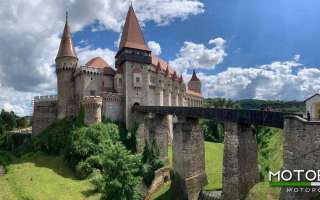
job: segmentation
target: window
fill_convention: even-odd
[[[122,87],[122,78],[119,78],[118,81],[120,87]]]
[[[95,96],[96,92],[95,90],[90,90],[90,96]]]
[[[136,77],[136,83],[140,83],[140,77]]]

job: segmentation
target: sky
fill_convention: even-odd
[[[188,81],[194,68],[202,82],[202,89],[204,97],[221,97],[235,99],[244,99],[253,98],[258,99],[297,100],[301,101],[320,90],[320,55],[320,27],[318,23],[320,16],[320,1],[316,0],[209,0],[134,0],[132,3],[139,20],[147,43],[153,53],[166,60]],[[54,60],[58,50],[65,19],[65,12],[69,11],[69,23],[71,27],[75,47],[81,64],[85,64],[89,60],[97,55],[103,57],[110,65],[114,65],[114,56],[118,49],[119,39],[129,5],[131,0],[32,0],[12,0],[0,2],[0,108],[14,111],[20,115],[29,115],[32,110],[32,97],[40,95],[51,95],[56,94],[56,80]]]

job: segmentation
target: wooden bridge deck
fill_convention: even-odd
[[[191,107],[185,107],[163,106],[142,106],[136,105],[132,107],[133,111],[136,111],[144,113],[152,113],[165,115],[170,114],[178,116],[194,118],[203,118],[214,119],[218,121],[224,122],[228,121],[229,122],[233,122],[247,124],[251,124],[271,127],[278,128],[283,128],[284,122],[284,117],[287,115],[298,115],[300,114],[290,113],[278,112],[258,110],[231,109],[213,108]]]

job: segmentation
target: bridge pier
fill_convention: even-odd
[[[150,143],[154,140],[155,140],[159,148],[160,152],[160,158],[166,163],[168,163],[168,141],[169,127],[168,116],[166,115],[153,114],[149,113],[150,114],[139,114],[135,116],[137,121],[138,120],[140,121],[139,126],[137,132],[137,151],[142,153],[145,145],[145,141],[148,141]]]
[[[183,200],[197,200],[201,189],[207,182],[205,171],[205,159],[204,142],[204,138],[200,128],[198,124],[198,120],[189,118],[178,118],[178,122],[174,124],[173,145],[173,165],[174,177],[172,182],[173,196],[174,199]]]
[[[247,194],[252,187],[259,181],[259,174],[257,162],[257,144],[256,139],[254,135],[250,129],[250,125],[243,124],[230,122],[225,122],[224,125],[225,132],[224,141],[224,147],[223,170],[223,183],[222,198],[225,200],[237,200],[244,199]]]
[[[315,170],[316,173],[320,168],[320,121],[308,121],[304,119],[297,116],[289,116],[285,118],[284,124],[284,128],[283,135],[284,133],[283,155],[284,163],[283,170],[305,170],[305,172],[308,170]],[[299,199],[308,200],[316,196],[320,196],[318,190],[315,192],[310,192],[311,188],[303,188],[305,189],[309,189],[309,192],[305,191],[292,192],[295,190],[289,190],[295,188],[288,188],[282,187],[280,199],[285,200],[294,200]],[[291,173],[294,175],[292,181],[297,181],[297,173]],[[318,189],[318,187],[313,187],[313,189]],[[301,179],[301,181],[306,181],[305,179]],[[300,187],[296,187],[295,189],[300,189]],[[305,177],[302,174],[301,177]]]

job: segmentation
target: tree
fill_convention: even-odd
[[[200,125],[203,131],[205,140],[208,141],[219,142],[223,142],[224,138],[224,130],[223,123],[219,123],[212,119],[201,119],[200,121]],[[205,107],[210,108],[226,108],[238,109],[240,108],[239,104],[234,101],[230,99],[220,98],[216,98],[212,99],[210,98],[205,100],[204,105]]]
[[[101,178],[100,176],[100,184],[96,186],[102,189],[102,199],[107,200],[111,199],[126,200],[139,200],[143,198],[139,191],[138,187],[141,181],[141,177],[138,176],[139,171],[140,167],[140,160],[139,156],[135,155],[130,155],[129,152],[121,143],[118,142],[110,146],[110,149],[103,154],[103,173]],[[101,181],[103,186],[101,186]]]

